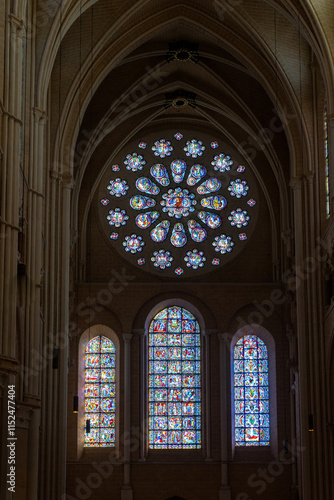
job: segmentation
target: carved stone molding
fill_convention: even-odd
[[[303,184],[302,183],[302,178],[300,177],[293,177],[293,179],[292,177],[289,184],[290,186],[293,190],[301,189]]]
[[[223,332],[225,333],[218,333],[217,335],[220,343],[224,343],[227,346],[229,346],[231,342],[233,336],[232,334],[228,332]]]
[[[0,368],[1,372],[16,374],[19,372],[19,362],[15,359],[3,356],[0,356]]]
[[[124,342],[127,344],[131,343],[131,342],[133,335],[128,333],[123,333],[123,336],[122,334]]]
[[[137,329],[133,329],[133,332],[138,335],[141,336],[147,335],[148,333],[148,331],[142,328],[143,329],[139,329],[139,328]]]
[[[62,173],[61,179],[63,186],[65,189],[69,189],[72,190],[75,186],[75,181],[72,175],[68,173],[64,173],[63,175]]]
[[[21,19],[20,19],[12,13],[9,16],[9,20],[11,25],[12,31],[12,33],[16,34],[18,36],[22,37],[23,33],[23,32],[25,29],[25,25],[23,20]]]
[[[50,178],[51,178],[53,182],[60,179],[61,178],[61,174],[56,170],[55,169],[51,169],[50,172]]]
[[[6,387],[7,383],[7,378],[8,378],[6,373],[1,373],[0,371],[0,400],[3,396],[4,392],[4,388]]]
[[[208,328],[203,331],[203,334],[206,336],[210,336],[214,334],[217,334],[218,332],[218,330],[216,329],[212,329]]]
[[[34,107],[33,110],[34,115],[35,119],[35,123],[39,123],[43,125],[47,122],[47,116],[46,112],[37,107]]]
[[[17,404],[16,407],[16,427],[25,429],[29,429],[30,427],[30,423],[33,411],[33,409],[28,406],[21,404]]]

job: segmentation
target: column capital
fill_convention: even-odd
[[[3,397],[4,389],[6,385],[7,378],[7,374],[3,373],[0,372],[0,400]]]
[[[302,178],[300,177],[292,177],[289,184],[292,189],[295,190],[299,189],[299,191],[302,187]]]
[[[19,428],[29,429],[33,411],[33,409],[26,405],[22,404],[17,404],[16,407],[16,426]]]
[[[10,14],[9,15],[9,19],[12,29],[13,32],[18,35],[20,31],[24,30],[25,26],[24,21],[16,16],[12,13]]]
[[[64,173],[63,175],[62,173],[61,179],[63,186],[66,189],[73,189],[75,185],[75,181],[72,175],[68,173]]]
[[[223,332],[225,333],[219,332],[221,333],[217,333],[218,338],[220,343],[222,344],[226,344],[224,345],[229,346],[233,337],[233,335],[232,334],[228,332]]]
[[[203,335],[208,337],[218,332],[218,330],[216,329],[204,329],[203,331]]]
[[[123,333],[123,335],[122,333],[123,339],[125,343],[126,344],[130,344],[132,339],[133,335],[129,333]]]
[[[315,172],[313,171],[309,171],[304,174],[304,176],[305,180],[309,182],[311,184],[312,184],[314,180]]]
[[[289,342],[292,343],[293,341],[296,337],[296,335],[291,324],[287,324],[289,325],[286,325],[286,337],[287,337]]]
[[[139,336],[143,336],[147,335],[148,331],[146,329],[142,328],[137,328],[139,329],[133,329],[133,332],[139,335]]]
[[[334,123],[334,112],[330,113],[327,113],[327,120],[328,126],[331,121],[331,124]]]
[[[50,169],[50,177],[52,180],[53,181],[59,180],[61,177],[60,173],[56,170],[54,169]]]
[[[47,122],[47,116],[46,112],[37,107],[33,107],[33,112],[35,119],[35,123],[39,123],[43,125]]]

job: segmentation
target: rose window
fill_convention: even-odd
[[[179,132],[173,136],[164,138],[155,137],[138,142],[119,155],[100,190],[100,214],[103,224],[111,229],[109,233],[110,242],[119,253],[133,264],[155,274],[181,276],[212,271],[221,266],[244,248],[254,228],[257,211],[257,192],[254,176],[249,168],[242,165],[216,141],[187,137]]]

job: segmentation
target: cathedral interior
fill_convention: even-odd
[[[334,492],[334,162],[334,2],[328,0],[0,0],[0,497],[5,500],[333,500]]]

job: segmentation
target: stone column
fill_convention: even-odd
[[[299,495],[305,500],[311,500],[311,478],[309,442],[308,421],[308,417],[310,409],[309,402],[309,381],[308,358],[309,329],[306,320],[307,303],[306,298],[305,283],[298,277],[300,281],[299,286],[296,286],[296,325],[298,342],[299,364],[300,398],[296,403],[300,405],[296,412],[300,417],[301,421],[299,426],[300,430],[300,441],[297,446],[302,447],[303,451],[298,462],[298,483],[302,489]],[[297,265],[303,263],[304,253],[304,234],[306,221],[301,217],[304,213],[303,194],[303,183],[301,178],[295,178],[289,183],[293,189],[294,208],[295,248],[295,261]]]
[[[0,351],[3,355],[15,358],[15,345],[16,317],[17,264],[19,205],[19,180],[21,149],[21,142],[20,138],[22,123],[21,119],[22,93],[21,89],[22,81],[23,50],[22,37],[24,33],[24,21],[9,13],[7,20],[5,45],[6,63],[4,76],[5,98],[2,114],[2,135],[1,142],[3,146],[2,166],[0,172],[2,189],[0,195],[0,262],[5,262],[4,270],[0,274]]]
[[[211,368],[210,343],[210,332],[208,331],[203,332],[204,348],[205,358],[204,362],[205,370],[205,420],[206,426],[205,430],[206,440],[206,461],[212,461],[211,442],[211,373],[210,366]]]
[[[296,394],[298,373],[297,354],[296,337],[294,333],[291,325],[288,325],[286,334],[289,341],[289,357],[290,379],[290,410],[291,432],[291,441],[292,449],[296,450],[297,437],[296,420]],[[295,456],[292,465],[292,487],[294,491],[296,491],[298,484],[296,461]],[[294,300],[294,294],[290,295],[290,300]]]
[[[121,500],[132,500],[133,496],[130,473],[131,473],[130,462],[131,459],[130,454],[130,440],[131,412],[131,344],[132,334],[123,334],[124,346],[124,439],[124,474],[123,485],[121,493]]]
[[[29,448],[29,442],[33,436],[30,435],[31,429],[30,427],[33,410],[28,405],[21,403],[16,403],[16,429],[15,431],[17,439],[16,444],[16,489],[14,498],[16,494],[20,498],[30,498],[33,500],[37,500],[37,493],[33,494],[36,490],[38,484],[36,471],[38,471],[38,453],[35,452],[38,450],[38,432],[36,437],[35,450]],[[37,485],[33,485],[33,490],[29,492],[28,489],[29,476],[28,471],[31,473],[30,482],[32,478],[37,481]],[[31,457],[29,451],[33,451],[32,456]],[[30,497],[27,496],[30,492]]]
[[[28,172],[28,185],[27,208],[28,223],[27,228],[27,248],[29,249],[27,257],[27,273],[28,277],[26,291],[26,325],[29,332],[29,336],[26,340],[25,347],[25,352],[26,366],[30,374],[24,382],[24,391],[27,396],[36,398],[40,396],[40,369],[35,373],[36,365],[36,352],[41,353],[42,341],[40,318],[41,292],[41,271],[43,267],[42,250],[43,212],[44,204],[43,187],[44,149],[44,128],[46,121],[46,116],[44,112],[35,107],[34,112],[33,145],[32,150],[31,165]]]
[[[330,209],[331,217],[334,217],[334,113],[329,113],[331,114],[327,114],[327,120],[328,140],[329,162],[329,179],[330,201]]]
[[[71,175],[63,175],[61,179],[61,203],[60,226],[61,241],[60,254],[61,280],[59,287],[61,292],[59,296],[59,310],[60,314],[59,323],[59,329],[56,335],[54,342],[55,347],[59,348],[59,367],[58,371],[59,389],[59,414],[64,417],[56,421],[58,434],[61,438],[58,443],[58,464],[59,470],[57,480],[58,498],[66,493],[66,465],[67,443],[67,422],[68,378],[69,344],[68,334],[69,316],[70,250],[71,235],[70,230],[71,195],[74,184]]]
[[[147,449],[148,438],[147,433],[147,370],[147,343],[148,333],[145,329],[135,331],[139,334],[140,344],[140,386],[141,420],[141,436],[139,457],[139,461],[143,462],[146,461]]]
[[[221,484],[219,494],[219,500],[231,500],[231,491],[228,482],[228,468],[227,464],[228,458],[227,452],[228,448],[228,443],[227,422],[226,418],[227,412],[227,368],[228,370],[227,356],[229,345],[229,338],[225,335],[219,332],[218,336],[220,349],[220,398],[221,402],[220,406],[221,428]]]

